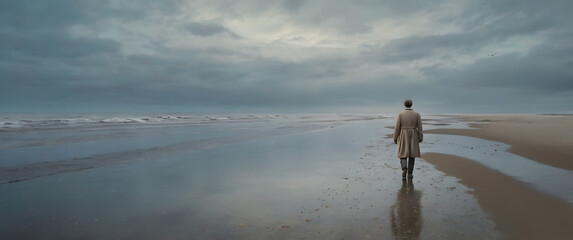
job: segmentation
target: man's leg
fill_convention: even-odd
[[[402,171],[402,177],[404,178],[406,177],[407,165],[407,159],[405,158],[400,158],[400,162]]]
[[[414,168],[415,158],[408,158],[408,167],[407,165],[408,171],[408,175],[410,175],[410,177],[413,173]]]
[[[400,158],[401,169],[403,170],[408,168],[407,162],[407,158]]]

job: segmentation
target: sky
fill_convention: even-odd
[[[141,0],[1,0],[0,5],[0,112],[255,112],[278,113],[301,112],[392,112],[401,110],[404,99],[411,98],[417,111],[423,113],[573,113],[573,1],[503,0],[492,1],[426,0],[311,0],[171,0],[165,1]]]

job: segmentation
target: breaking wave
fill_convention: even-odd
[[[360,120],[367,120],[385,117],[381,115],[351,115],[329,114],[249,114],[211,115],[161,115],[157,114],[137,115],[104,114],[100,115],[81,115],[51,114],[0,114],[0,130],[47,129],[53,129],[75,127],[90,127],[105,126],[128,125],[147,125],[171,123],[200,124],[204,123],[217,122],[256,121],[290,120],[295,121],[337,121]]]

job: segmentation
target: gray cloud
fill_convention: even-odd
[[[55,58],[71,58],[88,56],[92,54],[116,52],[121,48],[121,43],[110,39],[104,39],[80,37],[73,37],[66,33],[54,30],[50,31],[39,31],[30,32],[17,32],[15,31],[3,33],[3,39],[4,43],[0,46],[0,52],[7,55],[22,55],[30,57]]]
[[[212,23],[207,23],[193,22],[187,24],[187,28],[192,34],[205,37],[220,34],[226,34],[234,38],[239,38],[239,36],[233,32],[221,25]]]
[[[421,36],[417,35],[396,39],[385,45],[377,52],[382,62],[409,61],[436,55],[442,52],[450,50],[465,53],[471,53],[482,49],[492,43],[507,41],[510,37],[518,37],[526,35],[533,35],[552,28],[552,23],[548,20],[539,20],[519,19],[522,17],[509,17],[505,16],[478,27],[473,27],[468,31],[457,33],[434,35],[425,35]]]
[[[238,108],[247,111],[312,111],[316,109],[400,109],[402,98],[411,97],[422,112],[505,112],[573,112],[573,46],[570,42],[573,32],[568,24],[573,20],[569,13],[573,8],[571,1],[553,1],[547,4],[536,1],[493,2],[421,1],[277,1],[166,1],[135,3],[128,1],[1,1],[0,7],[0,105],[4,111],[159,111],[163,109],[185,111]],[[396,33],[382,36],[376,30],[380,23],[395,26],[407,24],[408,20],[425,21],[437,31],[416,31],[405,25]],[[275,20],[275,15],[288,22],[270,27],[250,24],[264,24],[261,19]],[[452,12],[439,11],[452,4]],[[442,27],[453,26],[450,31],[440,32]],[[291,46],[280,39],[291,39]],[[238,36],[243,31],[252,35]],[[328,39],[334,45],[324,45]],[[557,100],[562,106],[553,105]]]
[[[39,29],[43,30],[60,29],[72,25],[92,25],[101,19],[110,18],[117,18],[125,20],[133,20],[143,18],[149,11],[144,9],[153,9],[159,11],[172,12],[177,9],[173,7],[174,1],[159,1],[162,3],[156,3],[153,1],[148,1],[134,5],[124,4],[121,6],[113,7],[110,0],[88,0],[84,1],[64,0],[42,1],[32,1],[4,0],[0,2],[0,23],[4,28],[15,29],[26,29],[30,30]]]

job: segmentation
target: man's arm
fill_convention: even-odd
[[[423,126],[421,117],[418,113],[418,127],[417,125],[418,131],[418,141],[421,142],[423,141],[423,131],[422,124]]]
[[[401,124],[400,115],[398,115],[396,123],[394,130],[393,137],[394,143],[397,144],[397,140],[401,130]]]

